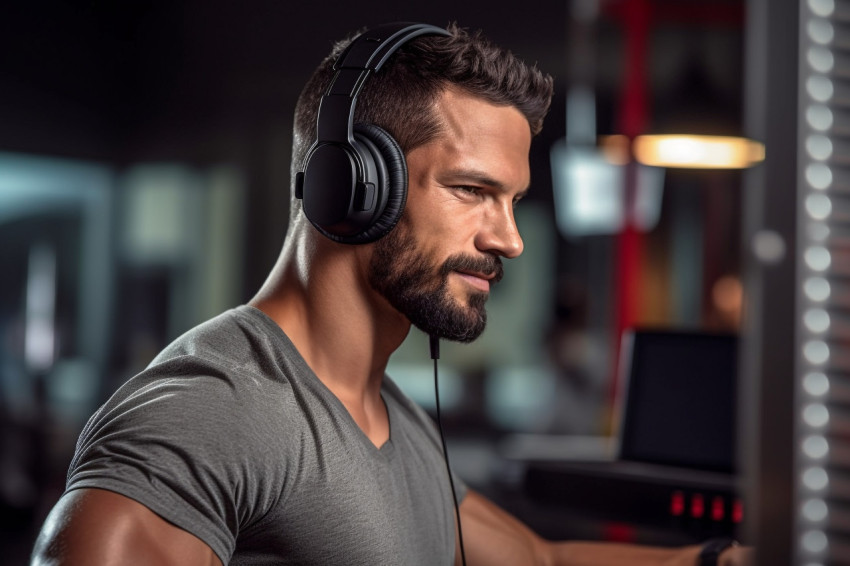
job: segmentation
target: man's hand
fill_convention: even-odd
[[[727,549],[721,553],[718,559],[718,566],[752,566],[755,562],[755,553],[753,549],[749,547],[735,546]]]

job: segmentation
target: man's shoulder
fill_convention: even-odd
[[[280,380],[296,373],[305,371],[306,365],[300,355],[280,327],[259,310],[245,305],[229,310],[190,329],[167,346],[153,359],[146,372],[155,374],[182,373],[193,368],[218,372],[235,373],[247,378]]]
[[[253,357],[283,347],[278,336],[273,336],[275,330],[282,332],[278,328],[270,326],[262,313],[246,306],[240,306],[226,311],[188,330],[163,349],[153,361],[152,365],[175,357],[188,355],[198,357],[210,356],[237,360],[241,357]]]
[[[259,408],[268,403],[280,404],[285,396],[303,361],[279,328],[249,307],[239,307],[225,312],[189,330],[161,351],[146,368],[125,382],[108,400],[105,407],[149,405],[148,411],[155,409],[182,411],[181,407],[197,405],[208,409],[215,407],[228,414],[244,409],[249,414],[255,414],[247,408]]]

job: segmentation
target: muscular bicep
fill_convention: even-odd
[[[95,489],[78,489],[65,494],[50,513],[35,544],[32,566],[100,564],[104,566],[126,564],[149,565],[188,565],[221,566],[221,562],[209,546],[193,535],[175,526],[134,500],[110,491]]]

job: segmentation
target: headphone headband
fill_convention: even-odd
[[[356,99],[371,72],[377,72],[394,52],[407,42],[421,35],[450,35],[446,30],[428,24],[414,24],[402,22],[382,25],[366,31],[355,38],[339,57],[333,67],[336,72],[328,89],[321,99],[317,122],[317,143],[327,142],[346,143],[353,143],[353,122]]]
[[[402,45],[418,36],[429,34],[434,35],[450,35],[446,30],[432,25],[403,22],[397,22],[376,27],[365,31],[355,38],[339,57],[334,65],[334,70],[345,68],[351,68],[379,70],[390,56]]]

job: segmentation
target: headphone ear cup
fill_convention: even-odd
[[[377,189],[379,202],[386,200],[383,211],[372,221],[371,225],[355,236],[351,238],[351,243],[365,243],[377,240],[392,230],[400,219],[406,203],[408,183],[408,171],[405,157],[398,143],[391,135],[381,128],[372,124],[357,124],[354,128],[355,140],[372,152],[379,171],[386,172],[386,179],[379,179],[379,185]],[[384,163],[382,168],[379,163]]]

